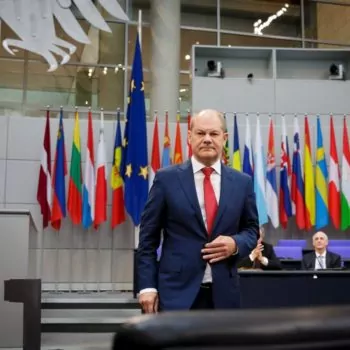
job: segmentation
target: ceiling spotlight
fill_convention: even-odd
[[[185,60],[190,60],[191,58],[191,57],[188,53],[185,57]]]

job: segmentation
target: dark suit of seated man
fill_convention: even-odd
[[[252,251],[249,256],[241,260],[238,264],[238,268],[249,268],[267,270],[278,270],[282,269],[281,264],[275,253],[272,245],[263,241],[265,234],[264,228],[261,226],[259,231],[260,235],[257,245]]]
[[[328,237],[324,232],[320,231],[315,233],[312,240],[315,251],[304,255],[302,261],[301,266],[302,270],[317,270],[324,269],[341,268],[342,264],[340,255],[331,252],[327,250],[328,242]]]

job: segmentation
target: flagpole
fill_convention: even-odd
[[[112,246],[111,255],[111,259],[110,263],[111,269],[111,273],[110,277],[111,281],[111,287],[112,293],[116,291],[115,284],[113,280],[114,274],[113,268],[114,264],[114,228],[112,224],[111,233],[111,248]],[[117,111],[116,118],[116,122],[118,122],[118,115],[120,115],[120,109],[118,106]],[[115,155],[113,154],[113,159],[112,170],[113,172],[113,167],[115,160],[114,160]],[[112,221],[113,215],[113,213],[111,219]],[[113,153],[114,153],[114,147],[113,149]],[[116,129],[115,127],[115,130],[117,133]],[[113,193],[112,191],[112,195],[113,197]],[[113,209],[113,204],[112,207]]]
[[[142,52],[142,10],[139,10],[138,13],[138,31],[140,47],[140,48]]]
[[[100,277],[102,272],[101,269],[101,233],[100,224],[98,227],[98,260],[97,269],[98,279],[97,288],[97,292],[100,292],[101,290],[101,279]],[[104,127],[104,112],[103,114],[104,109],[102,107],[100,110],[100,124],[99,141],[100,143],[101,135],[101,130],[103,133]],[[96,176],[96,181],[97,179],[97,174]],[[97,171],[97,166],[96,169]]]
[[[44,242],[45,230],[43,227],[41,234],[41,240],[40,259],[40,267],[39,276],[42,281],[43,281],[43,276],[44,276],[43,272],[44,272],[43,266],[44,256]],[[49,129],[50,127],[50,105],[47,105],[47,111],[49,119]],[[51,198],[47,198],[47,199],[49,202],[50,211],[51,211],[52,205],[52,195]],[[1,18],[0,20],[0,36],[1,34]],[[50,181],[52,181],[52,170],[50,176]],[[52,167],[50,163],[50,169]],[[49,185],[52,186],[52,183]],[[51,221],[51,218],[48,220]]]
[[[87,229],[83,231],[84,246],[83,265],[84,269],[83,274],[84,278],[83,287],[83,292],[86,293],[87,293],[87,286],[88,266],[87,246],[88,239],[87,234],[88,236],[89,230]]]
[[[139,42],[141,51],[142,53],[142,10],[139,10],[138,13],[138,28]],[[134,227],[134,239],[135,249],[135,253],[136,255],[136,250],[138,246],[139,242],[139,225]]]
[[[60,230],[59,228],[57,232],[56,247],[56,252],[55,271],[56,278],[55,279],[55,292],[58,293],[59,293],[58,287],[59,275],[60,271],[59,262],[59,246],[58,241],[59,243],[59,236]]]

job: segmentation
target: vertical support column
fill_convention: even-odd
[[[178,108],[179,96],[179,81],[180,59],[180,14],[181,2],[172,0],[151,0],[151,45],[152,50],[151,55],[151,89],[150,116],[153,116],[154,110],[158,110],[160,118],[163,118],[165,109],[169,111],[169,119],[175,121]]]

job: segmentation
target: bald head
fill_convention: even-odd
[[[328,236],[322,231],[318,231],[313,235],[312,239],[315,250],[316,251],[319,253],[323,253],[326,249],[328,245]]]
[[[315,239],[317,237],[322,237],[326,240],[328,241],[328,237],[323,231],[319,231],[317,232],[313,235],[313,239]]]
[[[205,109],[196,114],[191,118],[190,125],[190,130],[192,130],[194,126],[194,125],[198,119],[218,119],[220,122],[221,127],[224,132],[226,132],[227,131],[226,120],[223,113],[213,109]]]

